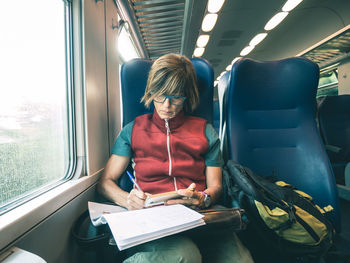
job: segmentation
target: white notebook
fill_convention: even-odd
[[[203,219],[203,215],[193,210],[182,205],[176,204],[178,205],[160,206],[144,209],[106,214],[102,215],[108,223],[119,250],[123,250],[146,242],[194,228],[205,224]]]

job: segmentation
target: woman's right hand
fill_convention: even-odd
[[[137,189],[132,189],[130,193],[128,194],[127,199],[127,209],[130,210],[135,210],[144,208],[144,203],[147,196],[144,192]]]

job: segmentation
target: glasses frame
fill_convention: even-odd
[[[153,101],[159,103],[163,103],[167,100],[165,99],[169,99],[169,101],[170,105],[174,105],[179,106],[183,105],[185,101],[188,98],[184,96],[174,96],[166,95],[162,95],[160,96],[164,96],[164,100],[162,101],[156,100],[154,97]],[[176,98],[180,99],[179,98],[183,99],[181,104],[173,103],[173,99],[175,98]]]

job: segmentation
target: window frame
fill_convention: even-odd
[[[118,45],[117,50],[118,50],[118,54],[121,64],[122,64],[128,61],[129,60],[125,60],[121,53],[119,49],[119,38],[122,33],[123,29],[128,35],[128,37],[139,59],[141,56],[140,51],[139,51],[132,33],[130,29],[130,26],[128,22],[123,20],[119,20],[124,22],[119,23],[118,33],[117,40]],[[119,16],[120,18],[120,15]]]
[[[73,32],[72,27],[73,25],[72,21],[73,17],[72,10],[73,9],[72,2],[64,0],[62,4],[64,4],[64,18],[65,46],[66,77],[66,90],[67,94],[66,98],[67,108],[67,118],[68,148],[68,160],[69,160],[66,172],[61,178],[52,182],[27,192],[21,196],[16,197],[15,199],[6,203],[0,207],[0,216],[1,216],[18,207],[34,199],[73,178],[76,171],[77,165],[76,136],[74,128],[75,126],[75,117],[74,110],[75,106],[74,99],[73,70]]]
[[[66,81],[68,90],[67,97],[70,101],[70,106],[67,111],[69,123],[68,127],[70,139],[69,143],[70,155],[71,161],[66,174],[62,179],[47,187],[31,194],[30,198],[20,201],[0,215],[0,230],[2,237],[0,240],[0,253],[16,243],[20,238],[54,214],[60,209],[89,189],[95,186],[100,176],[102,171],[99,171],[89,176],[84,176],[86,173],[86,122],[84,81],[83,64],[84,60],[83,55],[83,44],[82,33],[83,29],[82,12],[82,1],[62,0],[66,6],[65,33],[69,37],[65,43],[66,47],[66,57],[67,65],[66,70],[67,76]]]
[[[329,94],[333,95],[332,93],[336,92],[338,96],[338,82],[339,84],[338,75],[338,64],[336,64],[329,67],[327,67],[326,71],[324,68],[320,74],[320,79],[323,77],[321,76],[332,72],[336,77],[337,79],[337,81],[332,82],[321,85],[318,86],[317,91],[316,98],[327,96]]]

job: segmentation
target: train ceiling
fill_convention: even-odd
[[[350,42],[349,37],[349,29],[324,43],[322,41],[338,31],[350,25],[350,0],[305,0],[288,14],[283,22],[268,33],[267,37],[250,53],[246,57],[261,60],[274,60],[299,55],[306,57],[316,62],[321,66],[325,65],[335,57],[343,56],[349,53]],[[128,0],[130,8],[137,21],[137,25],[146,54],[149,58],[154,59],[166,53],[181,53],[191,58],[196,45],[196,41],[201,31],[201,24],[206,11],[207,0]],[[220,12],[216,25],[210,33],[210,39],[202,56],[213,65],[215,78],[228,66],[235,57],[240,56],[241,51],[256,34],[265,32],[264,27],[268,20],[275,14],[280,11],[286,0],[271,0],[267,1],[255,0],[248,1],[244,0],[226,0]],[[319,43],[316,48],[315,43]]]

